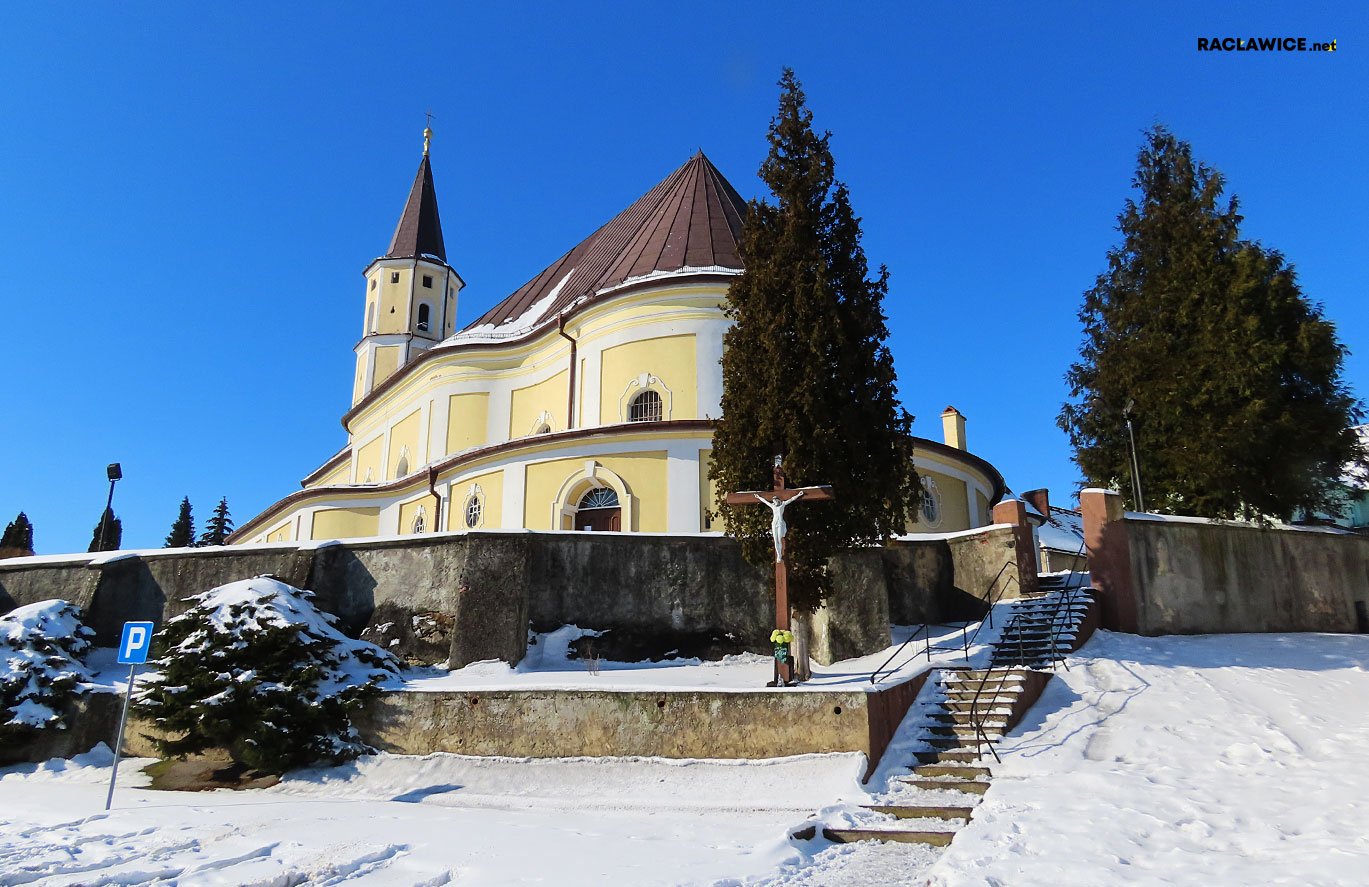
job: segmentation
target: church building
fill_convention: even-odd
[[[737,250],[746,203],[712,163],[700,152],[486,313],[457,329],[458,303],[465,282],[447,259],[429,154],[431,131],[426,129],[423,156],[388,250],[365,267],[351,407],[342,418],[348,443],[302,481],[302,487],[243,524],[230,540],[234,543],[331,539],[488,529],[693,533],[721,529],[708,476],[714,419],[721,414],[723,336],[730,323],[723,311],[731,279],[743,271]],[[1005,488],[996,468],[965,450],[965,418],[949,406],[943,416],[945,443],[915,437],[915,462],[924,480],[924,510],[912,532],[947,532],[985,525]]]

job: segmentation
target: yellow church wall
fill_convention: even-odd
[[[314,512],[310,538],[314,540],[373,536],[378,535],[378,529],[380,508],[376,507],[360,507],[358,508],[343,508],[321,509]]]
[[[711,469],[711,449],[700,449],[698,454],[700,505],[700,528],[705,531],[722,529],[720,519],[711,516],[716,508],[716,483],[710,480],[708,476]]]
[[[483,446],[487,441],[487,429],[489,396],[488,392],[450,395],[449,400],[448,422],[446,438],[446,454],[452,454],[474,447]]]
[[[434,532],[433,519],[436,512],[435,508],[436,500],[429,494],[416,500],[400,504],[398,526],[397,530],[399,534],[412,534],[414,519],[420,507],[424,510],[425,522],[424,533]]]
[[[292,541],[292,535],[291,531],[292,523],[288,521],[275,529],[267,533],[265,542],[281,542]]]
[[[357,450],[356,460],[355,483],[366,483],[369,471],[371,483],[383,481],[381,459],[383,448],[383,438],[377,438]]]
[[[939,532],[949,532],[969,529],[971,525],[968,507],[966,483],[962,480],[919,466],[919,474],[934,479],[938,491],[941,511],[941,521],[934,529]],[[918,524],[920,529],[928,529],[920,516]]]
[[[337,467],[327,474],[322,476],[316,481],[308,485],[308,488],[324,486],[330,486],[348,483],[350,475],[350,466],[349,462],[344,461]]]
[[[473,485],[478,485],[483,498],[482,509],[482,520],[478,526],[484,528],[500,528],[502,524],[503,470],[462,479],[451,484],[450,506],[451,510],[448,528],[454,530],[466,529],[465,520],[465,507]]]
[[[568,371],[563,371],[539,383],[513,390],[511,398],[509,439],[528,436],[531,432],[535,421],[544,411],[552,416],[552,431],[566,430],[566,412]]]
[[[353,405],[362,397],[365,379],[366,362],[365,352],[357,358],[352,401]]]
[[[991,510],[988,498],[981,492],[976,490],[976,498],[977,524],[981,526],[991,524]]]
[[[622,478],[633,498],[632,526],[622,529],[640,532],[664,532],[667,527],[667,511],[666,492],[667,462],[665,450],[631,454],[607,455],[594,459],[598,464]],[[551,526],[552,503],[567,478],[584,468],[585,458],[567,458],[527,465],[524,507],[524,528],[536,530],[563,529]]]
[[[377,330],[380,334],[408,332],[408,311],[411,270],[406,268],[391,268],[379,267],[374,270],[379,274],[379,288]],[[398,276],[398,283],[391,283],[393,274]]]
[[[600,378],[600,424],[614,424],[626,420],[626,406],[620,407],[620,401],[630,382],[646,372],[658,377],[670,394],[669,419],[676,420],[696,418],[697,385],[695,336],[691,334],[641,340],[606,349],[602,354]]]
[[[402,475],[398,470],[399,462],[407,450],[408,460],[407,473],[416,469],[421,463],[418,456],[418,446],[420,411],[416,409],[393,426],[390,436],[386,479],[394,479]]]
[[[395,345],[393,346],[380,346],[375,349],[374,368],[372,388],[379,387],[383,381],[395,372],[399,365],[400,360],[401,346]]]

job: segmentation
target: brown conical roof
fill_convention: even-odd
[[[493,327],[495,333],[508,324],[510,333],[531,331],[548,322],[577,300],[591,300],[601,291],[647,275],[692,269],[741,271],[738,244],[746,203],[702,151],[530,281],[465,328],[466,332],[478,327]],[[540,308],[534,317],[528,316],[534,307]]]
[[[438,211],[438,207],[428,155],[424,153],[415,179],[385,258],[404,258],[434,256],[446,262],[445,248]]]

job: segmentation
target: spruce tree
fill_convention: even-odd
[[[181,503],[179,513],[165,541],[164,548],[178,548],[191,547],[195,545],[195,535],[191,504],[187,496]]]
[[[769,128],[769,153],[759,172],[776,202],[751,201],[744,223],[740,248],[745,271],[730,284],[728,315],[735,322],[724,338],[722,415],[714,436],[710,477],[717,483],[719,508],[729,534],[741,539],[747,559],[759,566],[774,565],[769,511],[762,507],[730,507],[722,500],[728,491],[771,488],[775,449],[781,449],[790,485],[831,484],[836,501],[800,505],[786,512],[790,595],[795,609],[812,609],[828,593],[824,564],[830,555],[848,546],[876,544],[903,530],[916,513],[920,487],[912,461],[909,414],[900,407],[881,300],[888,290],[885,267],[871,280],[846,186],[836,181],[828,133],[815,134],[800,83],[787,67],[782,74],[779,109]]]
[[[206,522],[206,527],[198,542],[198,546],[220,546],[225,545],[228,537],[233,532],[234,526],[229,514],[226,498],[224,496],[215,508],[213,514]]]
[[[104,511],[101,521],[94,528],[92,539],[88,552],[119,550],[121,544],[122,532],[121,520],[114,513],[110,507]],[[107,522],[108,530],[104,531]]]
[[[155,671],[133,708],[139,717],[152,720],[164,735],[150,738],[162,755],[182,757],[215,749],[226,750],[232,760],[254,770],[275,773],[317,762],[337,763],[369,752],[349,718],[365,701],[379,694],[377,684],[399,675],[402,666],[392,654],[366,642],[347,638],[336,626],[336,619],[313,606],[313,595],[265,576],[231,583],[190,598],[191,608],[166,622],[154,639]]]
[[[34,551],[33,544],[33,527],[25,513],[21,511],[16,518],[7,525],[0,539],[0,552],[5,552],[1,556],[17,556],[24,553],[30,554]]]
[[[1363,412],[1340,375],[1346,351],[1319,307],[1303,297],[1293,271],[1278,252],[1241,239],[1236,197],[1223,200],[1224,180],[1219,171],[1193,159],[1190,146],[1159,125],[1147,132],[1132,185],[1140,195],[1127,201],[1118,219],[1123,242],[1108,253],[1108,268],[1085,295],[1080,317],[1085,332],[1079,360],[1066,375],[1072,393],[1057,419],[1075,447],[1075,460],[1089,484],[1118,488],[1134,509],[1125,413],[1130,403],[1146,509],[1219,518],[1289,517],[1294,509],[1336,510],[1335,486],[1345,463],[1364,459],[1351,427]]]

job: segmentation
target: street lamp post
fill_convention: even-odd
[[[1135,439],[1131,416],[1134,405],[1134,399],[1130,399],[1124,409],[1123,414],[1128,435],[1130,452],[1133,493],[1137,511],[1144,512],[1144,506]]]
[[[107,466],[107,475],[110,485],[106,509],[102,516],[99,550],[104,551],[112,515],[112,499],[116,482],[122,478],[121,467],[119,463],[112,463]]]

